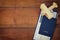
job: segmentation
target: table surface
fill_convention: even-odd
[[[49,5],[54,1],[56,1],[58,4],[60,6],[59,1],[60,2],[59,0],[58,1],[56,0],[41,0],[43,1],[39,0],[0,0],[0,40],[33,40],[33,36],[35,31],[35,28],[37,23],[38,17],[40,13],[40,8],[39,7],[42,2],[46,3],[47,6],[51,6]],[[53,38],[52,40],[60,40],[60,13],[59,15],[60,11],[60,7],[59,8],[58,6],[58,16],[57,20],[56,29],[54,33]]]

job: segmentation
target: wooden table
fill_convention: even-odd
[[[58,4],[60,6],[59,2],[60,2],[59,0],[58,1],[56,0],[0,0],[0,40],[33,40],[33,36],[35,31],[35,29],[37,22],[40,11],[39,7],[42,2],[46,3],[47,6],[51,6],[49,5],[54,1],[56,1]],[[53,36],[53,40],[60,40],[60,13],[59,15],[60,11],[60,7],[58,9],[58,16],[57,20],[56,29]]]

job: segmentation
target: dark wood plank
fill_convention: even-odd
[[[15,9],[13,8],[0,8],[0,27],[4,27],[4,26],[6,27],[9,26],[7,27],[12,26],[16,23],[14,23],[14,19],[13,16],[14,18]]]
[[[13,15],[15,15],[16,23],[17,27],[21,26],[22,27],[35,27],[36,23],[37,23],[38,17],[40,10],[39,12],[39,8],[17,8],[16,10],[16,14]]]
[[[50,5],[53,1],[58,2],[60,2],[59,0],[58,1],[56,0],[0,0],[0,7],[39,7],[42,2],[46,3],[48,5]],[[48,3],[49,3],[50,4],[48,4]]]
[[[16,7],[36,7],[34,6],[38,7],[40,4],[39,0],[16,0]],[[40,0],[40,1],[41,1],[42,0]]]
[[[40,10],[39,12],[39,8],[0,8],[0,13],[1,11],[0,18],[0,27],[5,27],[3,26],[8,27],[10,27],[12,26],[17,27],[21,27],[19,26],[24,27],[35,27],[36,23],[37,23],[38,17]],[[15,25],[16,26],[14,26],[14,25]]]
[[[53,38],[52,40],[60,40],[60,27],[58,28],[57,29],[57,25],[54,33]]]
[[[32,40],[34,32],[34,29],[29,29],[31,28],[27,29],[23,28],[21,29],[17,28],[19,29],[14,29],[10,28],[12,29],[0,29],[0,39],[5,40],[11,40],[9,39],[14,40]]]
[[[0,39],[5,40],[32,40],[33,38],[35,28],[17,28],[13,29],[15,28],[10,28],[6,29],[5,27],[5,29],[3,28],[1,29],[0,27]],[[56,29],[53,36],[53,40],[60,40],[60,28],[56,28]]]
[[[0,0],[0,7],[14,7],[16,2],[15,0]]]
[[[54,2],[56,2],[60,5],[60,4],[59,4],[60,0],[56,1],[58,0],[16,0],[16,7],[40,7],[41,3],[45,3],[48,7],[49,6]]]

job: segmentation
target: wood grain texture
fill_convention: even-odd
[[[58,0],[59,1],[55,0],[0,0],[0,40],[33,40],[33,34],[34,36],[35,29],[37,22],[40,10],[39,7],[42,2],[43,2],[48,6],[50,6],[53,1],[57,2],[60,7],[60,4],[59,3],[60,1]],[[60,40],[60,8],[59,6],[58,8],[58,16],[57,20],[56,29],[54,33],[53,38],[52,40]]]
[[[0,27],[5,27],[3,26],[8,27],[13,26],[16,27],[20,27],[18,26],[25,27],[34,27],[36,25],[37,21],[36,19],[38,19],[39,11],[40,13],[39,8],[0,8],[0,13],[1,11],[0,16],[0,20],[1,18],[0,23]]]
[[[58,2],[60,0],[56,1],[58,0],[0,0],[0,7],[39,7],[42,2],[47,3],[50,3],[54,1]],[[49,5],[50,4],[48,4],[48,5]]]
[[[19,28],[19,26],[26,27],[35,27],[35,26],[37,22],[36,18],[37,19],[38,19],[39,9],[37,8],[19,8],[21,9],[17,8],[16,11],[15,17],[16,21],[16,24]]]
[[[0,39],[3,40],[33,40],[33,37],[35,28],[1,28],[0,31]],[[55,33],[54,31],[53,39],[51,40],[60,40],[60,28],[56,28]]]
[[[34,32],[34,29],[27,28],[29,29],[23,28],[14,29],[10,28],[12,29],[8,28],[10,29],[0,29],[0,39],[3,40],[32,40]]]
[[[16,2],[15,0],[0,0],[0,7],[14,7]]]
[[[14,19],[13,16],[14,18],[13,14],[15,13],[15,9],[13,8],[0,8],[0,27],[3,27],[7,25],[8,26],[12,26],[16,23],[14,23]]]

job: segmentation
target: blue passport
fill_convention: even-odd
[[[55,29],[56,23],[56,18],[53,18],[49,20],[50,19],[46,18],[46,15],[45,17],[44,15],[42,20],[40,29],[39,34],[45,35],[51,37],[52,37],[53,33]]]
[[[49,11],[51,11],[52,14],[53,12],[53,18],[49,19],[45,16],[42,16],[42,13],[40,13],[36,27],[35,33],[33,39],[36,40],[52,40],[53,34],[55,30],[56,26],[57,18],[57,11],[58,10],[54,9]]]
[[[41,25],[39,30],[39,34],[44,35],[50,37],[50,40],[51,40],[51,39],[53,36],[54,31],[56,27],[56,24],[57,18],[53,18],[49,20],[46,16],[43,16],[42,20],[41,21]],[[55,9],[54,12],[56,12]]]

